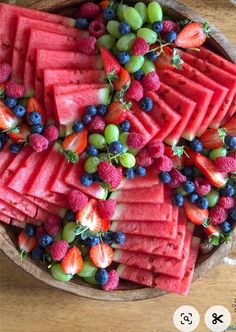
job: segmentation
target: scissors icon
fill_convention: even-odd
[[[224,316],[222,315],[217,316],[217,314],[215,313],[213,313],[212,316],[214,318],[212,322],[215,326],[218,322],[222,323],[224,322],[220,319]]]

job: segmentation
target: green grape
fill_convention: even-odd
[[[77,227],[76,223],[74,222],[68,222],[63,229],[62,234],[62,239],[68,242],[69,243],[73,242],[76,236],[75,231]]]
[[[157,71],[156,70],[155,66],[153,62],[149,60],[145,60],[145,61],[142,67],[141,68],[145,74],[146,75],[151,72],[153,71]]]
[[[119,32],[118,27],[119,29],[119,25],[120,23],[118,21],[112,20],[108,22],[106,27],[108,32],[114,37],[118,39],[122,36],[121,35]]]
[[[117,56],[119,53],[120,52],[119,49],[118,50],[116,43],[112,48],[111,51],[113,52],[111,53]]]
[[[109,34],[106,34],[97,39],[97,47],[100,48],[102,46],[109,50],[111,50],[114,45],[115,45],[116,41],[115,37],[114,37]]]
[[[95,278],[95,275],[91,277],[84,277],[84,281],[88,283],[93,285],[97,285],[97,282]]]
[[[81,271],[78,274],[78,276],[83,277],[93,277],[95,274],[98,268],[90,261],[84,261],[83,267]]]
[[[224,148],[217,148],[219,149],[215,149],[210,152],[209,157],[210,159],[214,161],[216,158],[221,157],[225,157],[227,154],[227,150]]]
[[[119,137],[119,141],[123,144],[124,148],[123,151],[126,152],[130,149],[129,148],[127,144],[127,138],[129,134],[128,132],[125,132],[121,133]]]
[[[118,50],[121,51],[129,51],[131,49],[134,42],[136,38],[136,35],[134,33],[130,33],[123,36],[118,40],[116,45]]]
[[[143,2],[139,2],[135,4],[134,8],[137,10],[143,21],[144,24],[147,20],[147,10],[146,6]]]
[[[124,21],[124,11],[128,6],[126,4],[122,4],[118,6],[117,11],[116,13],[120,21]]]
[[[141,37],[145,39],[148,44],[154,44],[157,40],[158,36],[156,32],[148,28],[142,28],[138,30],[137,35],[139,37]]]
[[[59,281],[66,282],[68,282],[72,277],[72,275],[66,274],[64,272],[60,264],[56,264],[52,265],[51,269],[51,273],[54,278],[55,279]]]
[[[116,125],[110,124],[106,126],[104,134],[105,138],[107,144],[109,144],[115,141],[118,141],[119,137],[119,129]]]
[[[137,30],[141,28],[143,23],[142,19],[138,12],[135,8],[131,7],[126,7],[124,11],[124,18],[126,22],[130,25],[132,29],[136,31]]]
[[[163,19],[163,12],[161,6],[156,2],[151,2],[148,6],[147,10],[148,14],[149,21],[152,23],[158,21],[162,21]]]
[[[100,163],[100,159],[96,157],[89,157],[86,161],[84,165],[84,168],[86,172],[90,174],[94,174],[97,170],[98,164]]]
[[[123,153],[119,158],[119,160],[122,166],[126,167],[127,168],[131,168],[135,166],[136,160],[133,154],[129,153]]]
[[[178,187],[176,191],[177,191],[177,193],[184,195],[182,196],[187,196],[188,194],[188,193],[184,191],[183,187],[181,186],[182,187]]]
[[[125,65],[126,70],[130,73],[134,73],[138,71],[142,66],[144,64],[144,60],[145,60],[143,56],[131,56],[131,58],[129,62]]]
[[[100,134],[99,134],[93,133],[95,134],[91,134],[88,139],[90,145],[94,145],[95,147],[99,149],[103,149],[106,145],[105,138]]]
[[[206,197],[208,200],[209,207],[214,207],[217,203],[219,199],[219,195],[220,196],[218,191],[214,189],[212,189],[206,196]]]

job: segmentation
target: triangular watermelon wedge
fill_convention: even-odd
[[[222,121],[222,125],[223,125],[229,121],[233,116],[234,115],[236,114],[236,94],[230,106],[226,115]]]
[[[127,116],[127,120],[129,121],[131,126],[130,127],[130,131],[135,132],[142,135],[144,139],[143,144],[144,147],[152,138],[151,134],[148,132],[144,126],[144,124],[140,121],[139,120],[132,112],[128,112]],[[135,150],[134,153],[138,151],[136,150]]]
[[[0,174],[2,174],[8,166],[13,160],[15,157],[15,155],[9,152],[9,144],[5,144],[1,151],[0,166]]]
[[[13,206],[11,204],[7,203],[1,199],[0,200],[0,211],[4,214],[11,218],[14,218],[19,220],[20,221],[24,221],[25,219],[25,214],[23,213]]]
[[[62,217],[64,217],[66,210],[65,208],[59,207],[47,201],[37,197],[28,195],[25,195],[29,201],[30,201],[34,203],[39,207],[47,212],[51,214],[58,215]]]
[[[6,224],[10,224],[11,222],[11,217],[8,216],[1,212],[0,213],[0,222],[2,222]]]

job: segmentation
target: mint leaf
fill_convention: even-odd
[[[186,153],[184,149],[186,147],[184,146],[173,146],[172,148],[173,154],[172,154],[173,156],[177,155],[179,158],[184,154],[188,157],[189,157],[187,153]]]
[[[204,219],[202,225],[202,226],[206,228],[211,224],[211,220],[209,219]]]
[[[220,236],[212,235],[213,236],[209,237],[209,241],[212,245],[217,246],[220,244]]]
[[[13,128],[10,130],[10,132],[15,133],[19,133],[20,131],[21,130],[17,127]]]
[[[174,47],[172,56],[171,61],[171,65],[172,65],[179,70],[182,70],[182,66],[180,66],[184,64],[184,62],[181,58],[180,54],[177,53],[177,48],[176,50]]]
[[[219,128],[218,131],[218,133],[220,137],[221,138],[223,143],[225,143],[225,138],[227,134],[227,129],[225,128]]]

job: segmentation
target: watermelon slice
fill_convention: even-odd
[[[197,83],[192,81],[185,77],[170,70],[164,70],[159,72],[159,74],[161,81],[175,89],[186,97],[194,100],[197,104],[184,131],[182,135],[186,140],[191,140],[195,137],[205,116],[213,95],[213,91],[204,87]]]
[[[66,184],[64,179],[65,177],[70,171],[74,166],[73,164],[69,163],[68,162],[64,156],[63,157],[62,161],[61,159],[61,164],[59,169],[53,174],[51,179],[51,183],[48,187],[48,191],[49,190],[52,192],[59,193],[65,195],[69,194],[67,193],[73,188]]]
[[[0,221],[6,224],[10,224],[11,220],[11,218],[3,213],[1,211],[0,213]]]
[[[231,105],[230,106],[226,115],[222,121],[222,123],[223,125],[228,122],[231,118],[232,117],[236,114],[236,94],[233,100]]]
[[[16,219],[12,219],[12,221],[11,225],[15,226],[19,228],[24,229],[27,223],[25,221],[23,222],[19,221]]]
[[[0,163],[0,174],[5,171],[5,170],[11,162],[12,162],[15,157],[15,155],[9,152],[9,145],[7,144],[5,144],[0,153],[1,154]]]
[[[130,126],[130,131],[132,131],[141,134],[145,139],[143,142],[143,146],[144,146],[150,141],[152,137],[148,131],[146,130],[144,126],[133,113],[129,112],[128,112],[127,116],[127,120],[130,122],[131,128]]]
[[[66,209],[61,207],[59,207],[51,203],[34,196],[26,195],[27,199],[32,202],[36,204],[39,207],[47,212],[51,214],[58,215],[62,217],[64,217],[66,212]]]
[[[15,218],[19,220],[20,221],[24,221],[25,219],[25,214],[20,211],[16,208],[10,204],[7,203],[1,199],[0,200],[0,209],[1,213],[2,213],[12,218]]]

